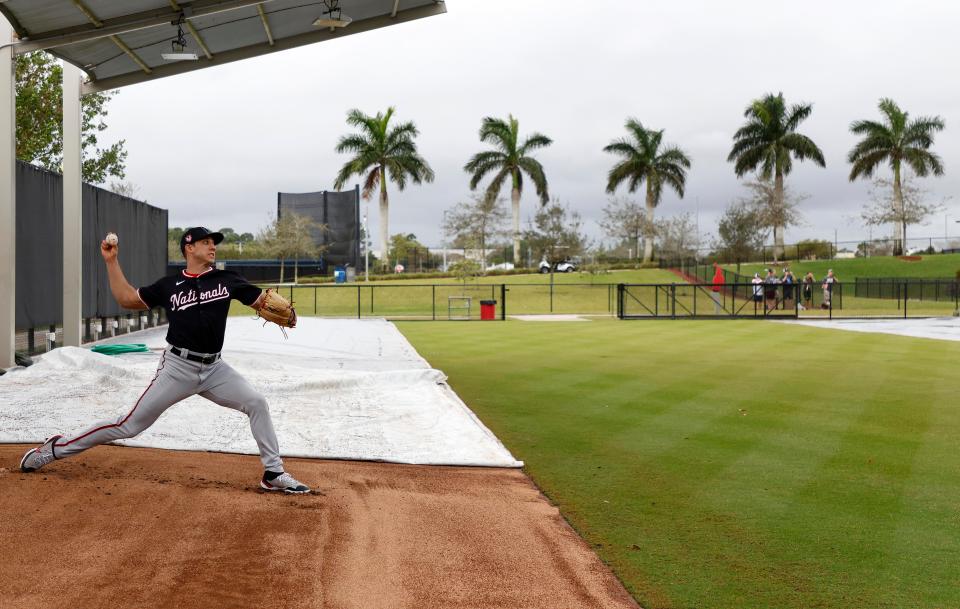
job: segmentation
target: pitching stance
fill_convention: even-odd
[[[163,353],[153,380],[129,412],[115,419],[101,421],[78,434],[53,436],[23,456],[20,466],[23,472],[35,471],[55,460],[71,456],[98,445],[121,439],[134,437],[152,425],[167,408],[191,395],[198,394],[218,404],[247,414],[265,471],[259,485],[266,490],[298,494],[309,493],[310,489],[284,471],[277,439],[266,400],[246,380],[220,357],[231,298],[251,307],[262,317],[288,327],[295,326],[296,318],[290,303],[271,290],[264,292],[235,272],[215,269],[214,264],[217,245],[223,240],[223,235],[201,227],[187,229],[181,238],[180,249],[187,262],[186,269],[177,275],[162,278],[151,285],[135,289],[126,280],[118,261],[117,236],[110,232],[99,248],[106,265],[112,294],[119,304],[128,309],[143,310],[159,306],[166,308],[169,324],[166,340],[169,344]]]

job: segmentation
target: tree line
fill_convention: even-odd
[[[522,135],[518,119],[511,115],[506,118],[483,117],[478,138],[491,147],[475,154],[463,165],[474,193],[488,179],[480,194],[450,210],[443,221],[444,233],[484,251],[490,239],[503,235],[500,193],[509,184],[512,218],[513,263],[520,266],[520,242],[541,239],[540,252],[546,252],[547,242],[566,249],[580,217],[573,213],[565,231],[558,226],[566,211],[556,200],[552,206],[546,172],[533,153],[551,145],[554,140],[538,132]],[[806,197],[791,194],[786,182],[795,162],[808,161],[823,168],[827,165],[821,148],[798,128],[814,111],[811,103],[788,104],[782,93],[769,93],[750,102],[744,112],[745,123],[735,132],[728,158],[738,178],[745,178],[749,196],[728,206],[720,223],[718,248],[739,248],[763,236],[764,226],[773,230],[775,258],[784,254],[784,229],[800,220],[798,204]],[[874,186],[889,188],[889,196],[876,196],[876,205],[863,210],[862,217],[867,224],[894,224],[894,254],[902,253],[907,227],[932,211],[908,185],[907,169],[916,177],[944,174],[943,161],[932,150],[935,134],[945,128],[944,120],[938,116],[912,118],[891,99],[879,100],[880,120],[854,120],[848,129],[860,139],[847,155],[850,182],[873,177],[882,165],[891,169],[890,179],[880,178]],[[692,221],[685,215],[658,223],[654,215],[666,189],[683,198],[692,160],[680,146],[664,142],[664,129],[651,129],[634,117],[625,121],[626,134],[602,149],[617,158],[607,175],[606,192],[614,196],[622,187],[629,193],[644,192],[643,208],[631,200],[615,199],[605,208],[601,225],[609,235],[627,242],[643,243],[643,262],[652,261],[654,240],[688,243]],[[381,252],[388,252],[389,181],[402,191],[411,183],[432,182],[435,176],[427,161],[418,153],[415,138],[420,133],[412,121],[389,126],[396,109],[370,116],[354,108],[346,120],[359,131],[341,137],[335,151],[352,155],[336,175],[335,188],[342,188],[354,174],[362,179],[365,199],[379,192]],[[520,231],[520,202],[526,182],[532,184],[541,207],[527,233]]]
[[[294,282],[299,279],[299,259],[318,259],[328,247],[319,244],[320,233],[327,230],[326,226],[306,216],[293,213],[288,213],[273,219],[255,235],[249,232],[237,233],[233,228],[225,227],[216,230],[224,235],[224,239],[218,246],[218,259],[264,259],[279,260],[281,269],[280,282],[284,282],[285,261],[293,260]],[[181,260],[180,239],[187,228],[175,227],[168,229],[168,260]]]

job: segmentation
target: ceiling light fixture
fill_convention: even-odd
[[[349,16],[343,15],[339,4],[339,0],[323,0],[323,4],[328,9],[323,12],[326,17],[320,17],[313,22],[313,25],[319,27],[342,28],[350,24],[352,20]]]
[[[162,53],[161,56],[165,61],[193,61],[198,60],[198,54],[188,51],[186,47],[187,43],[182,27],[185,22],[185,15],[181,12],[177,20],[170,23],[177,26],[177,37],[171,41],[171,52],[167,53]]]

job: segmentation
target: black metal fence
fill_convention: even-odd
[[[720,284],[619,284],[617,292],[617,314],[620,319],[739,318],[796,318],[803,306],[800,301],[802,294],[789,285],[724,283]],[[830,309],[829,300],[825,308]]]
[[[15,325],[18,330],[43,329],[62,323],[63,309],[63,208],[61,175],[18,161],[16,168],[16,282]],[[119,259],[127,279],[134,285],[150,284],[165,273],[167,253],[167,211],[87,184],[82,184],[82,293],[81,314],[85,319],[121,315],[125,312],[112,296],[106,269],[101,257],[99,246],[101,239],[110,230],[121,236]]]
[[[393,319],[458,320],[490,318],[503,320],[508,315],[576,314],[614,316],[616,312],[616,284],[552,284],[548,283],[512,284],[377,284],[355,283],[351,284],[322,284],[307,286],[276,286],[277,291],[292,300],[299,315],[313,315],[331,317],[382,317]]]
[[[956,279],[886,278],[855,278],[855,296],[865,298],[894,299],[901,299],[905,298],[921,301],[941,301],[958,303],[958,296],[960,296],[960,282]]]
[[[957,300],[918,300],[913,288],[905,288],[894,299],[859,298],[843,292],[854,284],[833,284],[832,289],[824,289],[821,284],[781,284],[728,281],[718,285],[702,280],[698,282],[661,284],[415,284],[326,284],[307,286],[277,286],[278,291],[293,300],[300,315],[308,316],[432,320],[504,319],[508,316],[562,314],[620,317],[624,319],[643,318],[858,318],[933,317],[953,315],[957,308]],[[235,314],[247,314],[250,310],[235,302]]]
[[[667,284],[485,284],[464,286],[456,284],[370,284],[295,286],[277,286],[277,290],[294,302],[299,315],[308,316],[434,320],[506,319],[508,315],[573,314],[635,318],[796,318],[799,311],[816,308],[821,315],[832,315],[832,307],[821,291],[812,295],[805,304],[803,292],[797,286],[747,283],[702,284],[672,283]]]
[[[801,295],[800,317],[822,316],[829,307],[829,317],[931,317],[952,315],[960,309],[960,281],[952,279],[883,278],[859,278],[845,284],[841,282],[834,283],[830,294],[824,291],[822,281],[814,281],[812,285],[803,283],[800,277],[792,289],[799,290]],[[715,271],[712,265],[700,263],[695,260],[660,261],[663,268],[669,268],[679,273],[692,283],[711,283]],[[752,278],[732,270],[724,269],[725,281],[736,285],[752,283]]]
[[[781,284],[789,290],[795,290],[801,294],[801,300],[805,302],[801,310],[808,309],[814,307],[826,309],[825,303],[829,300],[829,307],[838,310],[842,310],[844,292],[842,283],[835,281],[829,289],[829,297],[824,290],[822,281],[815,281],[811,284],[804,284],[801,277],[793,285]],[[686,279],[693,283],[712,283],[715,271],[713,264],[704,264],[694,260],[680,260],[668,261],[661,261],[661,266],[681,273]],[[753,277],[723,268],[725,284],[736,286],[748,285],[754,288]],[[809,298],[802,297],[809,293]]]
[[[108,231],[116,232],[121,239],[120,261],[127,279],[135,286],[152,282],[162,275],[166,267],[168,211],[86,184],[82,184],[82,297],[81,310],[84,337],[86,341],[162,322],[162,308],[130,315],[113,298],[99,248],[100,241]],[[17,160],[16,173],[16,258],[15,351],[36,354],[62,344],[63,244],[62,176]]]

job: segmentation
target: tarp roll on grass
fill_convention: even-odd
[[[102,344],[93,346],[90,351],[105,355],[119,355],[125,353],[149,353],[148,347],[142,343],[138,343],[134,344]]]

